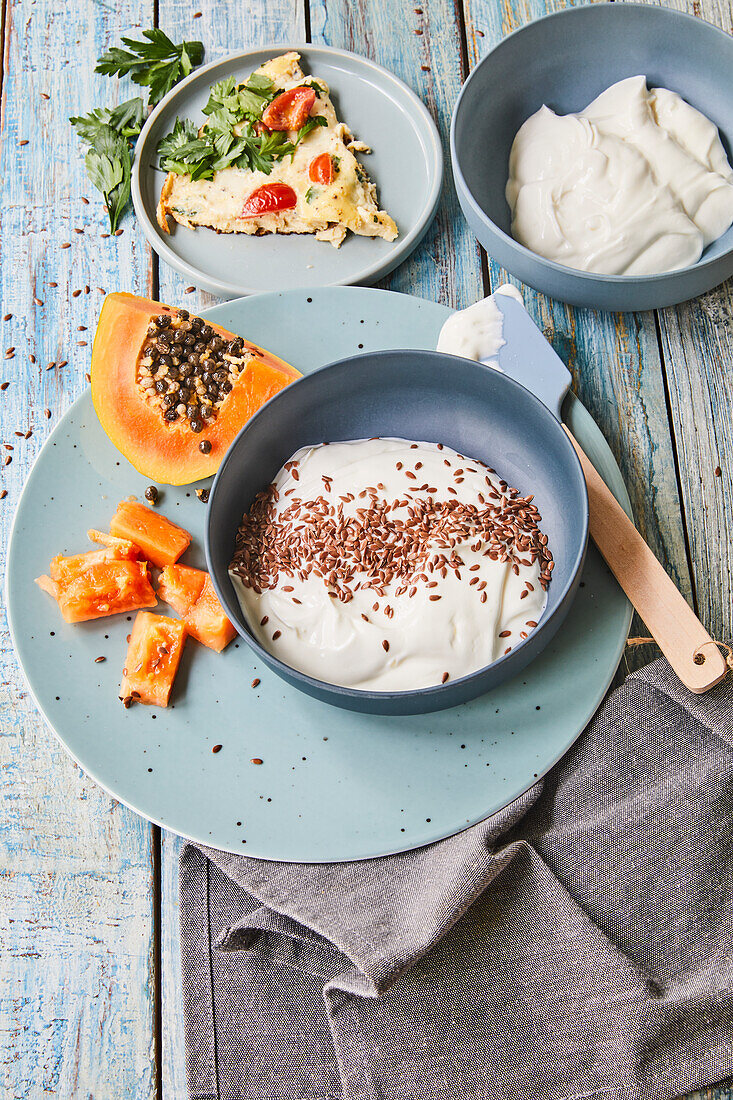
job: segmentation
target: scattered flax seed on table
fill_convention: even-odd
[[[259,678],[254,678],[251,684],[251,688],[255,688],[259,686],[261,682]]]

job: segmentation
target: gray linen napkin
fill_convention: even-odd
[[[276,864],[187,845],[181,859],[181,916],[187,1073],[192,1100],[586,1100],[654,1100],[676,1096],[733,1075],[733,694],[726,683],[701,697],[688,694],[661,659],[632,676],[611,695],[575,747],[543,781],[506,809],[457,836],[411,853],[357,863],[320,865]]]

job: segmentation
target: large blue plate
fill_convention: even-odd
[[[38,457],[19,504],[10,545],[7,580],[10,623],[18,654],[37,704],[64,746],[93,779],[144,816],[195,840],[240,853],[278,860],[354,860],[416,847],[452,834],[492,813],[523,792],[570,747],[602,699],[620,661],[630,621],[630,608],[598,554],[590,547],[579,595],[558,637],[521,675],[477,701],[431,715],[391,718],[348,713],[312,699],[287,686],[237,642],[220,656],[189,642],[171,708],[123,707],[116,700],[129,627],[124,617],[73,626],[64,623],[51,599],[33,584],[54,553],[84,550],[86,528],[106,526],[119,498],[142,493],[147,483],[113,447],[101,430],[88,394],[81,397],[58,425]],[[448,309],[416,298],[361,288],[325,288],[266,295],[216,306],[205,315],[271,349],[304,371],[364,349],[399,347],[433,348]],[[623,504],[629,504],[619,470],[597,426],[577,399],[565,403],[569,427]],[[205,509],[191,488],[164,488],[160,509],[196,535],[186,561],[202,566]]]

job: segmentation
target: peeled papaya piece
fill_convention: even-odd
[[[159,597],[171,606],[183,619],[191,636],[201,643],[219,653],[236,637],[236,629],[228,619],[216,595],[208,573],[191,567],[174,564],[165,568],[160,575],[157,589]]]
[[[190,533],[164,516],[134,500],[121,502],[110,522],[110,532],[119,540],[127,540],[139,548],[142,556],[159,568],[172,564],[185,552],[191,541]]]
[[[281,359],[248,341],[185,311],[126,293],[112,293],[104,300],[94,341],[91,371],[92,400],[101,424],[108,437],[137,470],[157,483],[187,484],[214,474],[233,438],[250,417],[272,396],[300,375]]]
[[[101,532],[91,531],[87,533],[92,540],[99,543],[105,540],[105,548],[71,556],[58,555],[52,559],[49,568],[49,573],[52,580],[66,585],[74,578],[83,573],[91,566],[102,562],[116,560],[137,560],[142,556],[138,547],[128,540],[116,539]]]
[[[220,652],[233,640],[237,633],[236,629],[226,616],[217,597],[208,574],[207,574],[201,595],[184,618],[189,633],[200,642],[215,651]]]
[[[158,601],[149,580],[147,564],[142,561],[101,557],[102,551],[76,557],[90,558],[85,567],[74,571],[58,572],[59,580],[46,576],[38,577],[36,583],[56,599],[64,619],[71,624],[154,606]]]
[[[160,599],[169,604],[179,615],[184,616],[188,613],[201,595],[207,575],[205,571],[187,566],[174,564],[164,568],[159,576],[157,592]]]
[[[164,707],[168,704],[185,644],[187,632],[184,622],[144,611],[137,614],[130,637],[120,689],[120,698],[127,707],[134,702]]]

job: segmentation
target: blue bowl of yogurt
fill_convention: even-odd
[[[598,4],[565,10],[536,21],[509,35],[480,62],[464,85],[453,111],[450,141],[453,173],[461,208],[475,235],[494,260],[522,281],[551,296],[578,306],[617,311],[663,308],[707,292],[733,274],[733,226],[704,244],[700,257],[689,263],[689,238],[680,245],[677,269],[650,273],[642,266],[634,272],[634,258],[629,252],[629,275],[578,269],[551,257],[552,247],[542,256],[512,236],[512,213],[506,193],[513,143],[523,125],[546,105],[557,117],[582,112],[611,86],[643,76],[650,91],[667,88],[716,126],[727,163],[733,160],[733,96],[729,95],[733,60],[733,38],[704,21],[665,8],[628,4]],[[531,224],[536,209],[545,203],[545,224],[535,217],[533,241],[559,231],[548,208],[573,175],[573,166],[563,152],[554,167],[557,187],[526,188],[521,197]],[[612,215],[618,222],[632,212],[627,244],[632,253],[639,237],[634,225],[646,231],[641,205],[632,210],[639,191],[633,176],[637,164],[614,162],[621,198],[626,187],[630,202],[620,202]],[[696,153],[706,138],[691,115],[683,120],[686,130],[680,139]],[[671,211],[665,223],[662,201],[650,204],[650,212],[668,231],[668,242],[681,226]],[[576,231],[582,237],[592,219],[571,224],[568,238]],[[590,172],[587,160],[578,167],[578,176]],[[547,142],[555,141],[555,132],[548,129]],[[699,184],[693,180],[687,192],[692,193]],[[665,251],[674,254],[677,242]]]
[[[549,644],[565,618],[577,590],[588,539],[588,499],[581,466],[560,421],[539,399],[503,372],[463,358],[436,352],[382,351],[342,360],[297,380],[270,400],[243,428],[225,456],[209,496],[206,551],[208,566],[218,598],[244,640],[270,668],[295,688],[335,706],[367,713],[400,715],[435,711],[470,701],[518,673]],[[488,537],[463,537],[461,523],[476,501],[479,514],[490,504],[522,538],[509,565]],[[253,504],[259,495],[278,515],[259,524],[256,562],[278,559],[279,584],[268,587],[259,572],[249,588],[231,570],[251,543]],[[422,525],[435,519],[434,509],[440,509],[441,536],[430,540],[429,560],[394,579],[394,571],[419,544]],[[372,496],[379,506],[384,498],[403,521],[384,536],[369,512]],[[359,535],[333,537],[342,511]],[[552,556],[531,564],[530,540],[547,546]],[[352,562],[365,562],[369,553],[371,588]],[[375,536],[384,555],[374,571]],[[269,485],[277,484],[276,506]]]

